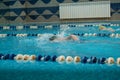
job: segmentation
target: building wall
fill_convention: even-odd
[[[105,1],[103,0],[0,0],[0,23],[21,23],[38,22],[51,22],[68,21],[75,21],[73,20],[60,20],[59,17],[59,4],[62,3],[71,3],[75,2],[92,1]],[[76,21],[86,21],[103,20],[120,20],[120,0],[111,0],[111,18],[105,19],[76,19]]]

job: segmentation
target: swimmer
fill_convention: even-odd
[[[77,36],[73,35],[72,35],[62,38],[59,37],[54,35],[55,36],[50,37],[49,40],[52,41],[56,41],[54,42],[58,41],[62,41],[71,40],[78,41],[79,39]]]
[[[104,26],[99,26],[99,30],[104,30],[108,31],[115,32],[115,30],[111,28],[107,28]]]

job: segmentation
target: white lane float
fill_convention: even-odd
[[[65,61],[65,56],[63,55],[62,54],[61,56],[57,57],[56,61],[57,59],[57,62],[62,63]]]
[[[74,62],[77,63],[78,63],[82,60],[81,59],[79,56],[75,56],[74,58]]]
[[[116,64],[120,66],[120,57],[118,58],[117,59]]]
[[[67,56],[66,59],[66,63],[70,63],[73,62],[73,58],[71,56]]]
[[[106,62],[108,64],[114,64],[115,61],[113,57],[109,57]]]

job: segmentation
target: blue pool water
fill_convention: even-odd
[[[8,54],[20,54],[18,53],[25,54],[32,54],[39,55],[37,54],[46,55],[58,55],[56,56],[62,55],[67,56],[71,56],[73,57],[77,55],[81,57],[85,56],[89,57],[94,56],[98,58],[103,57],[113,57],[116,61],[116,58],[120,57],[120,38],[116,38],[95,36],[86,36],[88,37],[83,36],[79,36],[78,34],[87,33],[97,33],[112,34],[112,32],[106,31],[100,31],[99,32],[98,27],[60,27],[55,27],[51,29],[46,29],[42,28],[35,30],[31,29],[19,30],[1,30],[0,33],[1,34],[5,33],[10,34],[24,33],[31,34],[42,34],[41,38],[36,36],[22,37],[10,36],[0,38],[0,53]],[[21,62],[19,63],[13,60],[0,60],[0,80],[120,80],[119,76],[120,74],[120,67],[115,64],[114,65],[100,64],[85,64],[81,63],[77,64],[73,63],[68,64],[66,63],[60,64],[56,62],[46,62],[42,61],[30,62]],[[51,42],[48,40],[51,35],[52,34],[56,34],[65,35],[74,34],[78,36],[80,40],[81,41],[73,41],[55,42]],[[119,33],[120,35],[119,27],[113,27],[117,31],[113,33]]]

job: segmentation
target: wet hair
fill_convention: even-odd
[[[58,36],[53,36],[48,39],[51,41],[52,41],[56,39],[57,37]]]

